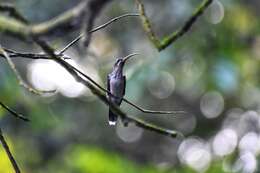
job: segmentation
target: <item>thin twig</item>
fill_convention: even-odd
[[[5,139],[2,133],[1,127],[0,129],[0,140],[5,151],[12,165],[14,170],[15,170],[15,173],[21,173],[21,172],[18,165],[13,156]]]
[[[19,83],[19,85],[20,85],[29,91],[35,94],[39,94],[38,95],[45,93],[52,93],[56,91],[57,90],[47,91],[40,91],[31,87],[23,81],[22,77],[20,75],[17,70],[8,53],[3,49],[1,45],[0,46],[0,52],[3,54],[7,61],[10,67],[14,73]]]
[[[186,114],[186,112],[184,111],[157,111],[145,109],[135,104],[124,98],[123,97],[123,101],[124,101],[130,105],[134,107],[144,113],[157,114]]]
[[[116,21],[121,19],[122,18],[127,17],[131,17],[140,16],[139,14],[135,13],[130,13],[126,14],[116,17],[101,25],[95,28],[94,28],[90,31],[88,32],[92,33],[102,29],[106,27],[112,23]],[[59,54],[62,54],[68,49],[81,39],[86,35],[84,34],[80,34],[79,36],[72,41],[59,52]]]
[[[15,58],[19,57],[29,59],[40,59],[53,60],[50,56],[42,53],[35,53],[19,52],[9,49],[5,48],[3,48],[9,55],[10,58]],[[59,55],[57,54],[55,55],[66,60],[67,59],[71,59],[70,57],[63,55]],[[0,52],[0,56],[4,58],[6,57]]]
[[[150,22],[145,12],[145,9],[143,3],[142,4],[141,0],[136,0],[137,6],[138,6],[138,10],[140,14],[143,26],[144,29],[148,36],[148,37],[155,47],[160,51],[166,48],[174,42],[184,35],[190,30],[192,26],[203,13],[207,8],[213,1],[214,0],[203,0],[203,1],[199,6],[193,13],[192,15],[184,24],[180,29],[172,33],[165,37],[161,40],[159,40],[153,30]]]
[[[107,4],[112,0],[89,0],[86,5],[84,10],[82,13],[83,24],[82,27],[84,34],[85,32],[85,36],[83,42],[85,49],[87,48],[91,40],[91,35],[92,35],[90,31],[93,29],[94,25],[94,23],[100,12],[105,6]]]
[[[18,118],[25,121],[31,121],[29,119],[21,114],[18,113],[10,108],[6,105],[4,103],[0,102],[0,105],[10,113],[17,118]]]

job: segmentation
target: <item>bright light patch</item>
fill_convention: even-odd
[[[243,136],[244,137],[240,140],[239,147],[240,151],[244,152],[248,151],[252,153],[253,154],[255,154],[259,153],[260,149],[260,141],[258,135],[254,132],[250,132]]]
[[[34,60],[29,66],[29,70],[28,75],[30,80],[35,88],[39,90],[51,90],[55,89],[59,92],[65,96],[70,97],[77,97],[81,95],[85,92],[85,87],[84,85],[80,83],[75,81],[75,80],[62,66],[57,63],[53,61],[47,60]],[[72,60],[66,61],[70,63],[70,64],[78,68],[75,64],[76,64],[76,62]]]
[[[212,158],[211,155],[209,148],[209,146],[204,142],[196,138],[189,138],[185,140],[184,140],[181,144],[178,151],[178,156],[181,162],[187,165],[192,168],[198,172],[202,172],[206,171],[210,164]]]
[[[255,156],[250,152],[247,152],[243,153],[240,157],[235,163],[233,169],[234,171],[232,172],[237,172],[250,173],[254,173],[257,169],[257,161]]]
[[[221,131],[216,135],[216,136],[213,141],[213,150],[216,155],[220,156],[224,156],[229,154],[233,152],[234,151],[237,144],[238,138],[236,132],[232,129],[225,129]]]

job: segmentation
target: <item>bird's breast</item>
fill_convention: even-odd
[[[122,97],[123,95],[124,90],[125,86],[124,87],[124,82],[123,78],[120,79],[110,78],[110,92],[115,95],[119,97]]]

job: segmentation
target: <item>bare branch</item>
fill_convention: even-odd
[[[44,59],[53,60],[50,56],[42,53],[32,53],[22,52],[18,52],[10,49],[4,48],[3,48],[9,55],[10,58],[17,58],[19,57],[29,59]],[[55,54],[60,58],[62,58],[66,60],[67,59],[71,59],[70,57],[63,55]],[[5,57],[0,51],[0,57],[6,58]]]
[[[17,118],[18,118],[24,121],[29,121],[29,119],[21,114],[18,113],[10,108],[4,104],[5,103],[0,102],[0,105],[10,113]]]
[[[136,0],[136,1],[141,18],[143,26],[144,29],[147,34],[148,37],[155,47],[160,51],[166,48],[177,40],[184,35],[190,30],[192,26],[203,13],[207,8],[213,1],[214,0],[203,0],[203,1],[200,5],[194,12],[193,14],[185,23],[179,30],[172,33],[165,37],[160,41],[157,37],[153,30],[150,22],[145,12],[145,9],[143,3],[142,4],[141,0]]]
[[[88,32],[92,33],[102,29],[106,27],[112,23],[117,21],[118,20],[122,19],[120,18],[129,17],[134,17],[139,16],[139,14],[133,13],[129,13],[127,14],[126,14],[116,17],[101,25],[95,28],[94,28],[90,31]],[[72,41],[66,46],[61,50],[59,54],[62,54],[68,49],[81,39],[86,35],[84,34],[80,34],[79,36]]]
[[[21,172],[18,165],[13,156],[5,139],[2,133],[1,127],[0,129],[0,140],[5,151],[12,165],[14,170],[15,170],[15,173],[21,173]]]
[[[75,29],[77,29],[81,26],[83,22],[82,13],[84,12],[87,1],[83,1],[73,8],[69,10],[68,10],[54,18],[45,22],[38,24],[32,25],[31,29],[31,33],[34,35],[42,36],[45,35],[53,34],[70,32]]]
[[[83,1],[73,8],[69,10],[50,20],[38,24],[30,25],[25,25],[26,20],[21,20],[19,17],[18,19],[7,17],[2,15],[2,17],[0,14],[0,31],[5,32],[11,35],[17,36],[21,38],[26,39],[30,38],[31,35],[39,35],[37,36],[50,35],[56,33],[65,33],[69,31],[71,31],[81,26],[82,22],[82,18],[81,16],[85,6],[87,2]]]
[[[186,114],[186,112],[184,111],[177,111],[179,110],[175,111],[157,111],[145,109],[135,104],[124,98],[123,97],[123,101],[124,101],[130,105],[144,113],[155,114]]]

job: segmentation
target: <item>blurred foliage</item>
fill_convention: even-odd
[[[1,155],[0,159],[0,163],[1,167],[0,166],[0,171],[5,173],[9,172],[13,172],[13,168],[10,162],[8,157],[7,156],[4,150],[3,149],[2,147],[0,150],[0,155]]]
[[[32,169],[23,171],[26,172],[54,172],[63,173],[67,172],[86,173],[84,172],[93,173],[108,173],[106,172],[115,173],[122,173],[120,172],[133,173],[139,172],[142,173],[172,173],[176,172],[187,173],[191,173],[195,171],[187,167],[182,168],[177,171],[172,170],[166,167],[157,168],[151,165],[145,165],[139,166],[141,165],[135,163],[128,160],[123,157],[113,153],[106,152],[98,148],[94,147],[76,145],[71,148],[65,151],[63,156],[63,161],[62,166],[58,166],[56,161],[52,161],[45,167],[41,170],[34,170]],[[12,172],[12,168],[9,161],[7,157],[2,157],[0,161],[1,166],[0,171],[3,172]],[[211,171],[206,171],[209,173],[213,173],[221,171],[221,166],[220,168],[218,163],[212,167]],[[1,154],[3,154],[4,150],[1,150]]]
[[[187,114],[174,117],[168,116],[155,116],[145,115],[124,104],[121,107],[128,113],[167,128],[179,130],[185,134],[185,139],[172,139],[131,126],[123,128],[120,124],[114,128],[108,126],[107,119],[108,109],[87,90],[83,91],[64,74],[60,73],[57,66],[47,69],[48,62],[39,62],[45,65],[33,71],[34,61],[16,59],[15,63],[24,78],[34,86],[38,86],[44,75],[51,80],[56,80],[55,86],[59,87],[58,93],[41,97],[29,93],[19,86],[6,62],[2,58],[0,65],[0,100],[19,112],[29,117],[32,121],[28,123],[19,122],[0,108],[0,125],[23,172],[48,172],[63,173],[67,172],[112,173],[126,172],[131,173],[137,172],[146,173],[181,173],[204,172],[208,173],[237,172],[251,173],[259,171],[260,135],[260,118],[259,114],[260,102],[260,43],[259,0],[215,0],[214,4],[203,15],[186,35],[163,51],[159,53],[148,40],[137,18],[123,19],[103,30],[93,34],[93,38],[89,49],[95,56],[87,56],[80,46],[75,46],[66,53],[72,57],[76,64],[104,87],[106,83],[106,74],[110,72],[116,57],[135,52],[142,53],[139,57],[132,60],[126,66],[125,71],[127,78],[126,98],[146,108],[157,110],[185,110]],[[158,1],[154,0],[144,0],[147,13],[150,18],[157,35],[161,37],[179,28],[201,1],[177,0]],[[14,3],[22,14],[35,23],[47,20],[74,6],[78,1],[46,0],[6,0]],[[102,12],[96,22],[96,26],[124,13],[137,11],[133,0],[122,1],[114,0]],[[7,47],[19,51],[39,52],[36,47],[0,33],[1,42]],[[53,43],[55,48],[61,48],[79,34],[79,30],[59,38],[53,37],[48,40]],[[0,148],[0,173],[8,173],[13,171],[2,148]],[[46,81],[43,86],[53,86]],[[33,81],[32,74],[36,75]]]

